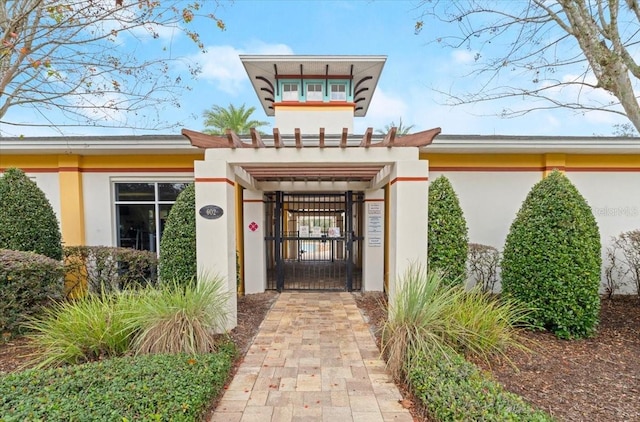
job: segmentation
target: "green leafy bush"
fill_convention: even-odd
[[[601,263],[601,247],[598,227],[590,208],[579,192],[562,173],[555,171],[534,186],[528,195],[511,226],[504,249],[502,264],[502,285],[504,294],[534,309],[529,315],[529,321],[532,325],[549,330],[561,338],[578,338],[593,335],[598,322],[600,302],[599,292]]]
[[[105,293],[125,289],[136,288],[150,284],[155,284],[157,277],[157,256],[154,252],[126,248],[99,246],[74,246],[64,248],[65,266],[65,271],[67,279],[67,289],[72,291],[76,286],[69,283],[79,284],[83,290],[86,286],[89,292],[96,293]]]
[[[441,352],[430,356],[417,359],[414,366],[410,370],[408,376],[410,388],[417,398],[425,407],[434,420],[445,421],[493,421],[498,422],[507,421],[540,422],[554,420],[544,412],[534,409],[523,401],[521,397],[507,391],[498,383],[489,378],[474,365],[468,362],[461,356],[452,352]]]
[[[11,168],[6,170],[0,179],[0,248],[38,253],[59,261],[62,257],[61,235],[58,222],[54,212],[45,195],[34,182],[30,180],[21,169]]]
[[[180,193],[170,211],[161,240],[159,276],[161,281],[177,281],[183,283],[187,283],[195,279],[197,275],[196,244],[195,201],[195,184],[190,184]]]
[[[100,295],[90,294],[76,300],[59,303],[47,309],[42,317],[32,320],[28,325],[32,332],[28,336],[37,352],[31,358],[36,367],[42,368],[67,364],[75,364],[123,355],[130,350],[133,337],[139,327],[131,323],[129,319],[134,309],[139,309],[141,298],[138,294],[113,293]]]
[[[63,290],[63,270],[60,262],[39,254],[28,252],[0,249],[0,332],[19,333],[24,332],[24,326],[30,317],[37,315],[54,300],[61,298]]]
[[[526,311],[510,302],[499,302],[478,290],[466,291],[462,286],[445,283],[440,272],[411,268],[400,282],[400,286],[389,306],[389,318],[382,330],[382,352],[387,361],[387,366],[395,378],[403,379],[413,365],[416,358],[422,356],[430,356],[446,350],[455,350],[481,358],[485,358],[492,354],[501,354],[509,346],[521,347],[514,327],[523,320]]]
[[[93,363],[46,370],[29,370],[0,377],[0,413],[3,422],[43,420],[50,421],[131,421],[136,420],[191,421],[201,420],[214,398],[219,394],[229,374],[235,350],[230,343],[215,354],[195,355],[153,355],[116,358]]]
[[[466,276],[466,264],[468,248],[468,232],[466,222],[456,194],[449,180],[444,176],[440,176],[429,186],[428,211],[428,269],[438,269],[443,272],[445,281],[451,284],[459,284],[464,283]]]
[[[137,353],[206,353],[216,349],[216,340],[214,333],[224,332],[227,318],[227,302],[230,295],[223,292],[224,283],[221,278],[200,277],[198,283],[190,283],[184,287],[180,282],[171,283],[165,282],[156,290],[148,288],[140,298],[140,302],[134,311],[130,320],[133,325],[139,328],[133,341],[133,350]]]

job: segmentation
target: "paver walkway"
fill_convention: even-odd
[[[324,421],[336,422],[349,421],[377,422],[386,421],[412,422],[411,414],[398,403],[402,397],[386,371],[371,333],[350,293],[307,292],[303,293],[286,293],[281,294],[265,318],[253,343],[212,417],[211,422]]]

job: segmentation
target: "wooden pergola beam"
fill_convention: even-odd
[[[254,128],[250,128],[250,132],[252,141],[252,144],[254,148],[264,148],[265,146],[264,142],[262,141],[260,133]]]
[[[395,138],[397,131],[397,127],[392,127],[386,135],[382,142],[382,146],[391,147],[394,145]]]
[[[234,149],[236,148],[240,148],[245,147],[243,143],[235,132],[230,129],[226,129],[226,133],[229,147]]]
[[[347,146],[348,128],[343,128],[340,143],[340,147],[342,148],[346,148]]]
[[[301,139],[301,132],[299,128],[295,128],[294,130],[295,140],[295,144],[298,149],[303,147],[303,145]]]
[[[361,147],[363,147],[368,148],[370,145],[373,132],[373,128],[369,126],[365,132],[365,133],[359,145]]]
[[[274,145],[276,148],[280,148],[284,146],[281,139],[279,129],[277,128],[273,128],[273,131]]]

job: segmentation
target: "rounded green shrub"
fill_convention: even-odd
[[[521,302],[534,309],[529,315],[531,325],[549,330],[561,338],[579,338],[593,335],[598,322],[600,302],[599,292],[601,261],[601,245],[598,227],[590,207],[572,183],[561,172],[555,171],[532,188],[512,224],[506,240],[502,263],[502,285],[504,295]]]
[[[463,284],[466,278],[466,264],[468,249],[468,232],[466,222],[456,194],[449,180],[444,176],[440,176],[429,186],[428,209],[428,251],[427,255],[428,267],[431,271],[438,269],[443,272],[445,282],[449,284]]]
[[[0,249],[0,333],[11,333],[18,334],[23,332],[30,318],[36,316],[48,305],[62,297],[63,289],[63,270],[61,262],[39,254],[28,252]]]
[[[161,282],[174,282],[187,283],[196,278],[197,274],[196,245],[195,194],[195,184],[190,184],[180,193],[168,216],[161,241],[159,267],[159,277]]]
[[[32,180],[30,180],[22,170],[14,168],[8,168],[0,178],[0,248],[38,253],[56,260],[61,260],[63,254],[62,250],[60,228],[54,212],[45,195]]]

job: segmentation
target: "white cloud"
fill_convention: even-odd
[[[367,127],[373,127],[374,130],[383,128],[392,122],[398,124],[401,116],[404,123],[408,107],[407,103],[398,96],[388,94],[378,86],[374,94],[365,119],[356,118],[354,121],[354,132],[359,133],[364,132]]]
[[[214,46],[210,46],[206,48],[207,52],[203,54],[193,55],[189,57],[190,60],[199,64],[202,69],[200,79],[213,83],[218,89],[232,95],[238,95],[244,87],[248,87],[249,85],[245,70],[238,56],[244,54],[286,55],[293,54],[293,50],[288,46],[284,44],[269,44],[259,41],[254,41],[247,46],[247,48],[239,49],[228,45]]]
[[[454,64],[467,64],[475,62],[475,54],[477,53],[467,50],[453,50],[451,54],[452,59]]]

